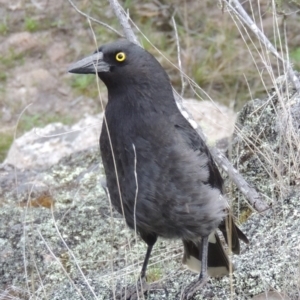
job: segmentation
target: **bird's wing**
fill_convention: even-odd
[[[222,193],[223,189],[223,180],[217,167],[208,148],[197,132],[183,116],[175,116],[174,121],[174,125],[177,130],[178,134],[182,136],[188,145],[195,151],[199,151],[207,156],[208,160],[209,177],[207,183],[211,185],[214,188],[218,188]]]
[[[182,135],[186,141],[187,144],[195,151],[199,151],[207,156],[208,160],[208,164],[209,174],[208,182],[212,187],[217,188],[223,193],[223,180],[219,171],[216,165],[208,148],[205,143],[198,134],[194,128],[190,124],[187,120],[177,116],[174,120],[174,125],[180,135]],[[219,228],[225,238],[226,242],[231,245],[232,251],[237,254],[240,252],[239,238],[246,243],[250,242],[241,230],[236,225],[228,207],[228,214],[226,218],[220,223]],[[230,244],[228,241],[230,236],[231,238]]]

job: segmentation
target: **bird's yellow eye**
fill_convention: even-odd
[[[126,58],[126,54],[124,52],[120,52],[116,54],[116,57],[115,57],[118,62],[123,62]]]

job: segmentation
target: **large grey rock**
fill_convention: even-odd
[[[215,102],[209,101],[200,101],[193,99],[187,99],[182,102],[187,109],[192,115],[196,122],[201,126],[202,130],[207,139],[206,142],[210,145],[214,145],[216,142],[225,138],[230,138],[234,131],[236,117],[236,113],[231,109],[225,106]]]
[[[62,158],[72,153],[93,147],[98,145],[99,138],[102,124],[103,114],[94,116],[88,115],[77,123],[71,126],[64,125],[60,123],[50,124],[43,128],[35,128],[28,132],[14,141],[8,153],[5,163],[13,165],[20,169],[27,168],[46,168],[55,164]],[[233,133],[235,118],[235,113],[225,106],[207,101],[199,101],[192,99],[184,100],[184,105],[191,113],[195,119],[201,126],[210,143],[215,143],[216,140],[230,137]],[[35,77],[36,71],[33,71],[31,77]],[[49,75],[42,73],[46,77]],[[31,82],[33,80],[27,79]]]
[[[71,126],[56,123],[50,124],[43,128],[35,128],[33,129],[14,141],[9,151],[6,159],[4,163],[13,165],[20,169],[29,168],[40,168],[44,169],[57,164],[59,160],[75,152],[97,146],[99,138],[102,122],[102,114],[94,116],[89,115],[77,123]]]

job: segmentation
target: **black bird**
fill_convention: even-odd
[[[125,40],[119,40],[100,47],[95,53],[71,65],[68,72],[80,74],[97,74],[107,87],[108,99],[100,140],[101,153],[107,180],[107,187],[114,207],[124,216],[129,227],[136,230],[148,246],[141,272],[141,278],[145,279],[147,266],[152,248],[158,237],[182,239],[184,246],[184,263],[200,272],[199,281],[195,286],[201,286],[208,275],[219,276],[228,274],[230,267],[228,257],[215,230],[220,229],[234,253],[240,253],[239,238],[247,243],[247,238],[237,227],[228,213],[227,201],[223,195],[223,181],[207,147],[195,130],[180,112],[176,104],[168,75],[156,59],[149,53],[137,45]]]

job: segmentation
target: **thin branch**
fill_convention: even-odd
[[[133,31],[129,22],[129,14],[124,11],[123,7],[119,4],[117,0],[109,0],[110,5],[119,21],[125,35],[126,39],[138,45],[140,45]]]
[[[181,82],[182,86],[180,95],[181,95],[182,98],[184,94],[185,85],[184,76],[184,74],[182,70],[181,55],[181,51],[179,39],[178,32],[175,19],[173,15],[172,17],[172,21],[174,29],[176,41],[177,49],[178,65],[180,72]]]
[[[261,198],[260,194],[257,192],[255,188],[251,187],[246,181],[240,173],[238,173],[236,169],[232,166],[231,162],[227,159],[225,155],[216,148],[214,147],[215,148],[210,148],[210,151],[214,159],[217,163],[228,175],[234,182],[243,195],[245,196],[250,203],[253,208],[259,212],[263,212],[270,208],[269,207],[269,206],[262,201]],[[250,201],[251,198],[251,203]]]
[[[134,153],[134,172],[136,187],[135,197],[134,202],[134,224],[135,238],[137,241],[137,235],[136,218],[136,208],[138,192],[138,182],[136,166],[137,164],[137,160],[136,149],[134,144],[132,144]]]

